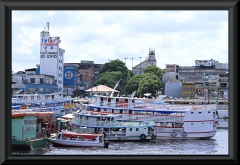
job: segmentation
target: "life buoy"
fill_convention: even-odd
[[[104,107],[104,111],[107,111],[106,107],[105,109]]]
[[[192,106],[193,111],[194,110],[198,110],[198,107],[196,107]]]
[[[183,137],[186,137],[187,135],[186,131],[185,133],[184,131],[182,134]]]
[[[145,140],[146,139],[146,135],[145,134],[141,134],[140,137],[141,140]]]
[[[104,97],[105,102],[107,99],[107,97]]]
[[[172,132],[171,135],[172,137],[176,137],[177,133],[176,132]]]

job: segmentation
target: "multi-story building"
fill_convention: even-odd
[[[228,73],[228,64],[226,63],[219,63],[219,62],[212,59],[210,60],[195,60],[195,66],[180,66],[173,64],[168,64],[166,65],[166,69],[164,69],[163,80],[162,78],[163,85],[163,89],[162,93],[165,94],[164,92],[165,88],[165,83],[170,80],[170,79],[175,78],[181,82],[194,82],[195,84],[195,94],[200,97],[206,97],[206,95],[210,97],[220,97],[224,94],[227,95],[227,89],[228,83],[222,84],[220,87],[219,81],[223,81],[228,82],[228,75],[227,77],[225,76],[225,80],[221,80],[220,75],[225,75]],[[207,81],[204,81],[204,78],[205,74],[208,78]],[[223,91],[223,86],[225,86],[224,88],[225,90]]]
[[[55,77],[55,82],[54,84],[58,85],[58,91],[61,92],[63,91],[63,70],[64,56],[65,50],[64,50],[59,47],[59,45],[61,42],[60,37],[56,36],[57,37],[52,37],[50,36],[49,27],[49,22],[47,22],[47,26],[48,30],[47,31],[45,30],[41,32],[40,33],[40,74],[42,74],[51,75]]]
[[[18,72],[13,74],[12,75],[12,94],[21,93],[23,93],[25,89],[26,85],[26,81],[25,72],[21,71]]]
[[[99,72],[101,68],[104,64],[94,64],[94,61],[90,61],[82,60],[81,63],[67,63],[63,64],[66,66],[70,66],[77,65],[79,81],[77,86],[78,86],[75,91],[75,95],[80,97],[84,95],[86,89],[93,87],[93,83],[98,79]],[[76,84],[75,85],[76,87]]]
[[[76,92],[76,91],[80,89],[80,76],[78,70],[78,65],[76,64],[68,65],[70,64],[64,64],[64,80],[63,78],[64,89],[63,91],[68,95],[74,96],[78,96]]]
[[[187,98],[191,99],[195,99],[195,83],[193,82],[183,82],[182,85],[182,98],[186,99]]]
[[[35,93],[44,94],[48,94],[56,92],[58,92],[58,87],[55,83],[55,76],[43,74],[40,74],[36,73],[37,68],[33,68],[31,69],[27,69],[25,70],[25,74],[26,86],[24,90],[25,93],[30,93],[34,94]]]

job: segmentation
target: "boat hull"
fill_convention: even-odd
[[[104,144],[102,143],[97,142],[83,141],[71,141],[73,140],[69,141],[56,139],[47,139],[47,141],[51,143],[55,146],[71,147],[104,147]]]
[[[177,134],[174,136],[173,137],[171,133],[161,133],[157,132],[156,134],[156,138],[161,139],[195,139],[193,140],[202,139],[209,139],[215,136],[216,132],[217,131],[211,131],[213,132],[199,133],[201,132],[197,133],[197,132],[192,133],[188,133],[184,136],[181,134]]]

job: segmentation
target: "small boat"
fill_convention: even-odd
[[[101,147],[108,148],[109,143],[107,139],[104,139],[104,134],[84,134],[68,131],[63,131],[58,133],[57,133],[55,137],[53,138],[47,138],[46,140],[51,143],[55,146],[74,147]]]

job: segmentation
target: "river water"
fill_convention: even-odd
[[[33,150],[26,151],[14,150],[12,151],[12,155],[229,155],[228,134],[228,129],[218,129],[217,133],[213,138],[206,140],[170,140],[156,139],[152,141],[146,142],[110,142],[108,148],[84,148],[54,147],[50,144],[43,147],[36,148]]]

